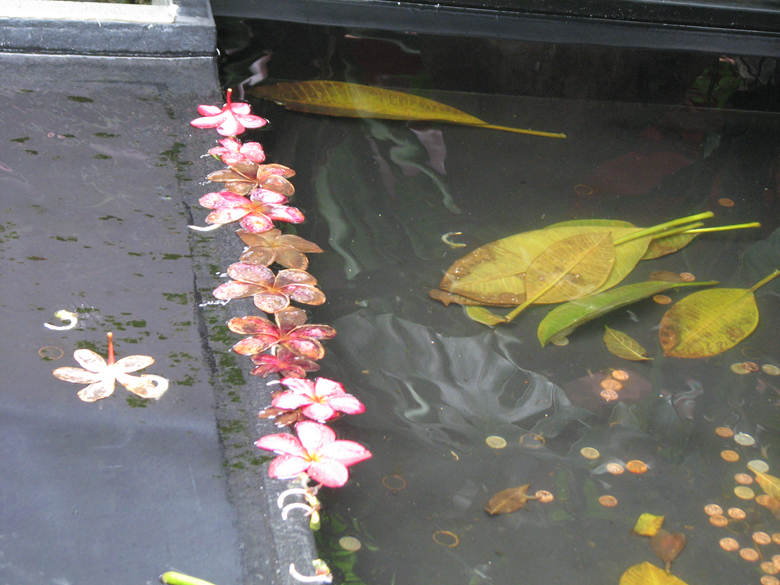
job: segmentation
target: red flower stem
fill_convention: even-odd
[[[107,360],[108,365],[113,365],[115,362],[113,342],[113,335],[112,331],[107,333],[108,343],[108,362]]]
[[[227,98],[226,106],[228,110],[232,111],[232,98],[231,100],[232,92],[232,88],[228,88],[226,92],[226,100]]]

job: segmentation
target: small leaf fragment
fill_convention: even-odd
[[[664,520],[664,516],[658,516],[648,513],[642,513],[632,531],[632,532],[639,535],[652,537],[660,530]]]
[[[603,339],[607,348],[612,354],[627,360],[636,361],[650,360],[653,358],[647,357],[647,350],[627,334],[610,328],[606,325]]]
[[[633,566],[626,570],[619,581],[619,585],[687,585],[685,582],[675,576],[665,572],[664,570],[648,562],[644,562]]]
[[[475,321],[486,325],[491,326],[506,322],[504,318],[490,311],[484,307],[478,306],[466,306],[465,311],[470,318]]]
[[[526,494],[531,484],[525,484],[518,487],[503,490],[495,494],[489,501],[485,508],[486,512],[490,515],[511,513],[523,507],[526,503],[528,499],[533,499]]]
[[[663,529],[659,529],[655,535],[651,539],[651,547],[655,553],[665,564],[665,569],[666,573],[670,572],[671,561],[674,561],[686,546],[686,536],[682,533],[670,533]]]
[[[753,473],[755,474],[757,483],[758,483],[767,495],[776,499],[780,500],[780,478],[752,469]]]

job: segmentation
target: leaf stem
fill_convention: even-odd
[[[643,229],[613,241],[615,246],[637,239],[656,234],[670,228],[708,218],[713,217],[714,213],[710,211],[674,220]]]
[[[195,577],[172,571],[168,571],[160,575],[160,581],[165,584],[172,585],[213,585],[212,583]]]
[[[772,273],[757,283],[749,289],[752,293],[753,292],[760,287],[772,280],[780,274],[780,269],[775,269]]]
[[[686,233],[705,233],[712,232],[725,231],[734,229],[751,228],[757,228],[762,226],[759,222],[750,222],[752,223],[737,224],[717,227],[703,228],[699,228],[687,230]]]
[[[523,129],[487,124],[469,124],[475,127],[500,130],[518,133],[555,138],[566,138],[566,135],[562,133],[551,133],[547,132]]]
[[[677,228],[662,232],[657,234],[652,238],[655,240],[676,235],[683,233],[693,233],[691,231],[704,225],[703,222],[695,222],[690,224],[681,226]]]

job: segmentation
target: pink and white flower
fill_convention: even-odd
[[[292,410],[301,409],[302,414],[308,418],[318,422],[324,422],[334,418],[340,413],[349,414],[359,414],[365,411],[364,405],[354,396],[345,392],[342,384],[325,378],[318,378],[314,381],[297,378],[285,378],[280,381],[290,390],[275,396],[272,402],[273,407],[283,410]]]
[[[273,221],[280,221],[292,223],[302,223],[305,218],[302,212],[296,208],[285,205],[288,200],[287,196],[265,189],[256,189],[251,193],[249,198],[227,191],[209,193],[200,198],[199,203],[204,207],[214,210],[206,218],[206,223],[212,224],[212,228],[193,228],[198,230],[211,229],[240,220],[241,227],[251,233],[262,233],[273,229],[274,225]]]
[[[258,128],[266,125],[268,121],[261,117],[251,114],[251,108],[248,103],[240,102],[233,103],[231,99],[232,89],[227,89],[227,103],[221,108],[209,105],[198,105],[198,112],[203,116],[190,122],[192,126],[199,128],[215,128],[221,136],[235,136],[244,132],[246,128]]]
[[[318,288],[316,279],[306,271],[295,269],[282,269],[275,275],[272,270],[265,266],[240,263],[231,264],[227,272],[233,281],[222,284],[213,291],[214,298],[227,301],[252,296],[255,306],[266,313],[275,313],[289,307],[291,300],[310,305],[322,305],[326,299],[324,293]]]
[[[226,165],[233,165],[242,162],[262,163],[265,159],[265,155],[264,150],[261,144],[257,142],[249,142],[243,143],[238,139],[230,137],[219,141],[220,146],[212,148],[207,153],[220,158]]]
[[[275,452],[280,455],[271,462],[268,476],[283,479],[293,478],[303,473],[327,487],[342,487],[349,478],[348,467],[371,457],[371,452],[356,442],[345,440],[337,440],[335,432],[325,425],[310,421],[303,421],[296,425],[297,438],[289,434],[274,434],[263,437],[254,443],[257,447]]]

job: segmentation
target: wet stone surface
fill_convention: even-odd
[[[197,104],[214,97],[217,88],[211,60],[169,62],[39,59],[7,56],[0,63],[5,74],[0,92],[0,210],[0,303],[5,341],[0,357],[0,499],[0,582],[11,585],[33,583],[153,583],[162,571],[174,569],[227,585],[241,582],[240,538],[227,493],[226,475],[215,422],[214,397],[199,330],[183,188],[200,187],[192,178],[193,163],[203,151],[203,138],[192,139],[187,117]],[[113,331],[117,358],[140,354],[153,356],[156,363],[139,373],[168,377],[171,388],[157,402],[140,399],[118,384],[113,396],[89,405],[75,395],[82,386],[54,379],[53,368],[76,365],[73,350],[89,348],[105,356],[107,331]],[[62,308],[78,315],[77,327],[62,332],[45,328],[43,324],[64,325],[53,314]]]

